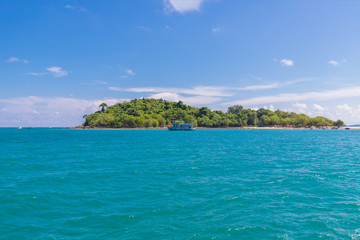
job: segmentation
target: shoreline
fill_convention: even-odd
[[[304,129],[310,130],[310,128],[308,127],[298,127],[300,128],[292,127],[218,127],[214,128],[208,127],[197,127],[194,129],[199,130],[225,130],[223,129],[234,130],[238,129],[241,130],[306,130]],[[147,128],[143,127],[129,128],[117,128],[97,127],[87,127],[77,126],[75,127],[70,127],[70,129],[85,130],[167,130],[167,127],[151,127]],[[360,130],[360,127],[340,127],[339,130],[345,130],[345,128],[349,128],[351,130]],[[316,130],[322,130],[322,127],[318,128],[314,129]],[[332,130],[331,127],[328,127],[327,130]]]

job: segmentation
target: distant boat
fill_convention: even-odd
[[[322,128],[323,130],[327,130],[327,128],[325,127]]]
[[[346,127],[345,130],[350,130],[350,128],[348,127]]]
[[[310,128],[311,130],[315,130],[317,128],[315,126],[311,126]]]
[[[22,127],[17,127],[17,129],[22,129]]]
[[[170,126],[168,126],[168,130],[173,131],[191,131],[195,130],[195,127],[194,129],[193,124],[189,123],[184,123],[181,121],[175,121],[177,122],[172,122]]]
[[[338,128],[339,127],[335,126],[331,128],[334,130],[338,130]]]

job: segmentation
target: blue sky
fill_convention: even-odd
[[[73,126],[82,123],[82,116],[95,111],[101,102],[114,103],[141,97],[152,97],[184,102],[196,106],[207,106],[213,109],[225,110],[231,105],[240,104],[247,108],[265,108],[305,113],[311,116],[323,115],[333,119],[342,119],[348,124],[360,123],[360,84],[359,79],[360,53],[360,1],[323,1],[301,0],[285,1],[185,0],[89,1],[57,0],[30,1],[4,0],[0,2],[0,82],[0,126]]]

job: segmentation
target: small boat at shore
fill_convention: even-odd
[[[184,123],[181,121],[177,121],[179,122],[172,122],[171,125],[168,126],[168,130],[173,131],[193,131],[197,128],[194,128],[193,124],[189,123]]]

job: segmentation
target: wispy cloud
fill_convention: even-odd
[[[342,104],[344,105],[339,105],[336,107],[340,109],[349,110],[349,111],[354,109],[352,108],[354,107],[351,107],[347,104]]]
[[[135,76],[136,75],[134,71],[131,69],[125,69],[125,74],[121,75],[120,78],[128,78],[132,76]]]
[[[293,106],[299,108],[306,109],[309,107],[304,103],[296,103],[294,104],[293,105]]]
[[[168,96],[168,93],[172,93],[190,95],[200,96],[219,97],[229,97],[234,96],[236,91],[250,91],[271,89],[283,87],[289,85],[306,81],[314,80],[316,78],[305,78],[301,79],[280,83],[276,82],[274,83],[262,85],[252,85],[240,88],[224,86],[197,86],[190,88],[183,88],[161,87],[146,87],[126,88],[122,88],[111,86],[107,89],[114,91],[126,92],[147,93],[166,93]],[[128,77],[130,75],[124,75],[124,77]]]
[[[283,87],[294,84],[303,82],[316,80],[318,78],[301,78],[303,79],[299,79],[290,81],[283,82],[281,83],[277,82],[269,84],[259,85],[254,85],[248,86],[241,88],[232,88],[230,89],[237,90],[258,90],[273,89]]]
[[[129,75],[134,76],[135,75],[134,71],[130,69],[126,69],[126,73]]]
[[[360,106],[354,107],[351,106],[345,103],[346,104],[340,104],[336,106],[334,116],[345,121],[346,123],[351,124],[359,124],[360,122]]]
[[[201,6],[201,4],[206,0],[164,0],[164,11],[168,13],[170,12],[170,13],[175,11],[180,13],[184,13],[192,11],[199,11]]]
[[[11,57],[5,61],[9,63],[22,62],[26,64],[30,62],[29,61],[25,59],[21,59],[16,57]]]
[[[68,4],[64,6],[66,8],[72,10],[87,11],[88,11],[88,9],[80,6],[72,5]]]
[[[109,83],[105,81],[92,81],[83,83],[85,85],[106,85]]]
[[[19,62],[21,60],[18,58],[14,57],[11,57],[5,61],[11,63],[15,62]]]
[[[169,93],[186,94],[190,95],[207,96],[218,96],[216,97],[225,96],[232,96],[233,94],[226,91],[228,88],[219,87],[205,86],[199,86],[192,88],[188,89],[182,88],[172,88],[152,87],[130,88],[125,88],[109,87],[110,90],[117,91],[133,92],[142,93]]]
[[[145,26],[139,26],[136,28],[142,31],[149,32],[153,30],[149,27]]]
[[[334,60],[330,60],[328,63],[331,65],[336,66],[340,65],[339,64],[339,62]]]
[[[239,90],[256,90],[271,89],[278,88],[282,85],[278,83],[271,83],[273,84],[261,85],[253,85],[242,88],[236,88]]]
[[[286,67],[294,66],[294,61],[289,59],[281,59],[280,62],[282,66],[288,66]]]
[[[75,6],[71,5],[68,4],[68,5],[63,6],[68,9],[74,10],[75,8]]]
[[[48,73],[40,72],[29,72],[31,73],[27,73],[24,75],[35,76],[40,76],[45,75]]]
[[[85,114],[89,114],[99,109],[99,105],[104,102],[110,105],[127,100],[128,99],[117,99],[113,98],[97,99],[92,100],[64,97],[57,97],[53,98],[47,97],[29,96],[25,97],[8,99],[0,99],[0,115],[2,116],[0,121],[3,126],[72,126],[80,124],[83,122],[82,116]]]
[[[111,86],[111,87],[108,88],[109,90],[114,91],[126,91],[122,88],[120,88]]]
[[[356,86],[355,87],[332,90],[317,92],[293,93],[288,93],[271,96],[265,96],[253,98],[234,101],[226,103],[224,104],[229,105],[239,104],[244,105],[253,105],[273,103],[297,101],[312,100],[325,100],[345,98],[360,97],[360,87]]]
[[[165,27],[166,30],[172,31],[173,29],[171,26],[167,25]]]
[[[164,93],[159,93],[148,96],[151,98],[159,99],[161,98],[165,100],[172,101],[180,101],[180,100],[187,104],[192,105],[197,105],[208,104],[220,101],[223,99],[219,97],[205,96],[183,96],[179,94],[175,93],[167,92],[162,92]]]
[[[308,107],[305,103],[295,103],[294,102],[293,107],[295,107],[296,111],[295,109],[295,112],[303,113],[306,113],[306,111]]]
[[[182,88],[170,88],[152,87],[130,88],[125,88],[109,87],[109,90],[116,91],[120,91],[142,93],[155,93],[148,96],[148,97],[153,98],[160,98],[172,101],[178,101],[180,100],[188,104],[198,105],[204,104],[208,104],[220,101],[224,98],[221,97],[232,96],[233,94],[226,91],[226,88],[218,87],[200,86],[188,89]]]
[[[50,67],[45,69],[50,72],[52,74],[53,74],[54,77],[63,77],[68,75],[68,72],[64,70],[62,70],[62,67],[54,66]]]
[[[313,109],[318,112],[322,112],[326,110],[327,108],[324,107],[318,104],[313,104]]]
[[[219,27],[216,27],[212,28],[212,31],[213,33],[217,33],[221,31],[221,28]]]

